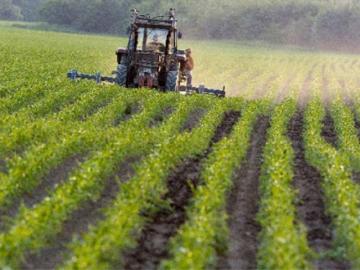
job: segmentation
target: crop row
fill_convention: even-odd
[[[172,138],[173,134],[177,133],[191,111],[200,106],[207,106],[209,99],[193,99],[190,103],[185,101],[181,102],[178,108],[168,121],[156,128],[138,128],[144,126],[156,115],[160,113],[165,104],[169,105],[170,98],[164,103],[164,97],[157,96],[149,101],[148,107],[140,114],[132,119],[123,130],[113,134],[113,138],[100,151],[96,152],[77,169],[74,171],[66,182],[56,187],[51,194],[40,203],[31,208],[24,208],[15,219],[12,226],[9,231],[0,235],[0,266],[10,265],[15,266],[20,262],[18,259],[23,257],[25,252],[31,250],[33,253],[40,249],[46,244],[48,239],[55,235],[60,230],[63,223],[70,215],[74,211],[80,207],[85,202],[89,200],[96,200],[102,190],[104,181],[113,174],[115,169],[125,158],[133,156],[142,156],[150,152],[154,146],[162,142],[164,138]],[[141,188],[137,190],[141,193]]]
[[[212,152],[203,165],[203,170],[201,174],[202,182],[201,186],[196,189],[192,203],[187,210],[187,221],[172,241],[170,251],[172,258],[162,263],[163,269],[204,269],[215,264],[217,245],[223,245],[222,241],[226,241],[226,214],[227,194],[233,184],[233,176],[234,170],[240,166],[243,161],[249,147],[250,141],[250,137],[253,131],[254,125],[258,117],[266,112],[268,105],[264,102],[250,102],[249,106],[243,107],[241,120],[234,127],[232,133],[214,146]]]
[[[258,215],[258,220],[261,227],[259,248],[258,253],[258,269],[304,269],[308,267],[306,258],[309,252],[305,234],[297,224],[296,219],[295,199],[296,195],[292,186],[294,152],[290,141],[286,134],[287,132],[289,121],[295,112],[296,104],[293,100],[287,100],[275,108],[271,117],[271,126],[267,134],[267,141],[264,149],[262,169],[260,180],[260,207]]]
[[[359,219],[360,215],[359,204],[360,206],[359,188],[351,179],[351,165],[349,156],[339,152],[325,141],[321,134],[323,126],[322,121],[325,115],[325,110],[319,99],[315,99],[310,102],[305,112],[305,129],[304,136],[306,160],[313,166],[318,169],[323,178],[321,185],[324,192],[326,209],[332,219],[332,224],[335,231],[335,242],[339,256],[342,255],[350,261],[355,269],[360,268],[360,224]],[[351,145],[352,136],[345,133],[348,131],[340,131],[340,119],[345,120],[344,126],[348,126],[349,122],[343,111],[338,111],[336,105],[333,109],[333,114],[338,131],[341,146],[345,149]],[[350,154],[353,158],[353,153],[351,150]]]
[[[136,115],[129,121],[118,127],[106,129],[99,131],[98,127],[89,125],[85,129],[81,129],[77,132],[72,132],[67,136],[61,137],[43,144],[33,146],[26,152],[24,156],[16,156],[8,162],[9,171],[7,175],[1,179],[0,188],[0,206],[1,206],[19,196],[25,192],[30,192],[38,185],[40,181],[50,170],[76,154],[84,154],[88,152],[100,149],[110,140],[115,136],[119,134],[124,134],[135,128],[141,128],[144,126],[148,126],[151,119],[162,112],[162,110],[171,104],[176,104],[177,96],[168,96],[159,100],[158,97],[148,100],[143,113]],[[116,111],[119,109],[115,107]]]
[[[341,100],[337,100],[331,104],[331,115],[334,121],[334,124],[338,140],[338,145],[341,151],[349,157],[353,170],[360,172],[360,145],[358,136],[357,131],[355,126],[354,115],[349,107],[344,104]]]
[[[146,220],[141,213],[142,213],[161,206],[161,198],[167,191],[166,184],[166,180],[172,169],[178,165],[185,159],[193,157],[202,153],[209,147],[210,141],[214,133],[216,128],[220,123],[227,106],[221,102],[217,102],[203,119],[200,126],[196,128],[191,132],[187,132],[174,136],[167,134],[166,138],[137,169],[135,177],[130,181],[122,186],[120,191],[113,206],[106,210],[106,219],[93,228],[85,235],[83,239],[75,243],[72,248],[73,254],[66,265],[65,269],[77,269],[81,268],[94,269],[108,269],[111,262],[116,261],[120,252],[130,247],[134,244],[134,233],[138,232]]]

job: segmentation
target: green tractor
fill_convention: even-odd
[[[131,10],[131,23],[128,29],[129,36],[127,48],[120,48],[116,50],[117,62],[117,69],[113,72],[113,76],[103,76],[99,73],[93,74],[84,74],[74,70],[69,71],[67,75],[71,80],[82,79],[87,79],[96,80],[98,84],[102,82],[115,83],[126,88],[145,88],[156,89],[162,91],[177,91],[185,94],[198,93],[211,94],[221,97],[225,97],[225,89],[220,90],[207,88],[202,85],[196,87],[186,84],[186,75],[180,70],[180,66],[185,63],[187,57],[184,50],[178,50],[178,39],[181,39],[182,33],[177,30],[177,22],[174,9],[170,9],[168,15],[164,16],[151,17],[148,15],[140,15],[136,9]]]

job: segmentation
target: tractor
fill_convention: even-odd
[[[178,40],[182,38],[182,34],[177,28],[177,22],[174,9],[170,9],[168,14],[164,16],[151,17],[148,15],[140,15],[136,8],[131,11],[131,23],[128,29],[128,41],[127,48],[118,48],[116,51],[117,67],[111,76],[102,76],[99,72],[95,74],[86,74],[80,73],[76,70],[70,70],[67,75],[69,79],[73,80],[80,79],[87,79],[94,80],[98,83],[104,82],[115,83],[121,86],[129,88],[143,88],[156,89],[160,91],[176,91],[185,94],[199,93],[202,94],[210,94],[221,97],[225,97],[225,87],[221,90],[207,88],[203,85],[196,87],[191,86],[185,84],[186,78],[180,69],[181,64],[186,61],[186,55],[184,50],[178,49]]]

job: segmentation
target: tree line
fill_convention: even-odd
[[[120,34],[125,34],[129,21],[129,10],[135,7],[143,13],[159,15],[159,12],[164,13],[171,7],[176,7],[180,27],[185,36],[189,38],[247,40],[257,40],[274,43],[303,45],[308,46],[324,46],[332,48],[350,47],[357,48],[360,40],[360,9],[359,0],[336,1],[332,0],[312,0],[306,1],[284,0],[225,0],[221,1],[209,0],[0,0],[0,18],[36,21],[44,21],[48,23],[69,27],[76,30],[99,33]]]

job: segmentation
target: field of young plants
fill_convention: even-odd
[[[267,48],[227,42],[184,41],[182,47],[192,46],[196,63],[194,74],[195,84],[203,82],[209,87],[227,87],[228,98],[222,99],[207,96],[164,94],[149,90],[131,90],[84,81],[74,83],[66,80],[66,72],[73,67],[85,72],[102,71],[109,74],[115,66],[115,49],[127,43],[124,38],[56,33],[17,29],[3,23],[0,27],[0,269],[283,269],[360,269],[360,96],[357,90],[360,85],[360,55],[305,51],[294,48]]]

